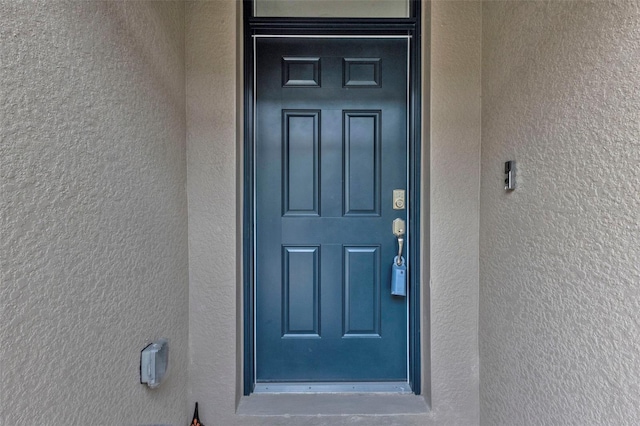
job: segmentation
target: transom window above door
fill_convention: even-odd
[[[409,0],[255,0],[253,13],[255,17],[294,17],[317,18],[408,18],[410,14]]]

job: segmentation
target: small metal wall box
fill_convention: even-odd
[[[140,364],[140,381],[142,384],[146,384],[151,388],[156,388],[163,382],[167,375],[168,370],[169,352],[168,340],[163,338],[153,342],[147,346],[141,351]]]
[[[515,189],[515,161],[506,161],[505,164],[505,168],[504,172],[506,176],[505,181],[505,190],[510,191]]]

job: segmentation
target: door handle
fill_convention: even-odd
[[[398,265],[402,265],[402,255],[404,242],[405,228],[405,220],[398,218],[393,221],[393,234],[397,237],[398,243],[398,255],[396,261]]]
[[[391,294],[394,296],[406,296],[407,286],[407,273],[406,275],[407,268],[402,256],[404,240],[406,225],[404,220],[398,218],[393,221],[393,234],[397,237],[398,243],[398,254],[395,258],[391,268]]]

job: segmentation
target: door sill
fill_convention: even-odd
[[[411,386],[406,382],[280,382],[278,383],[256,383],[253,393],[267,394],[272,393],[285,393],[289,394],[294,393],[304,394],[325,393],[383,393],[406,394],[412,394]]]
[[[301,416],[305,417],[330,416],[418,416],[417,418],[424,419],[431,414],[424,398],[420,395],[408,394],[374,393],[345,393],[301,394],[263,394],[254,394],[247,396],[242,396],[236,414],[243,416],[282,417],[283,421],[274,424],[285,424],[284,418]],[[381,424],[389,424],[389,422],[382,422]],[[294,422],[286,424],[297,424]]]

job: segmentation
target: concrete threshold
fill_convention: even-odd
[[[339,394],[280,394],[254,394],[242,397],[237,411],[237,415],[256,416],[348,416],[352,415],[363,416],[412,415],[428,414],[429,409],[423,397],[411,394],[376,393],[362,394],[349,393]]]

